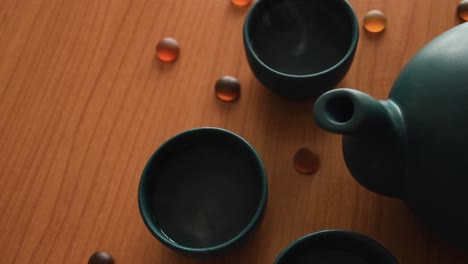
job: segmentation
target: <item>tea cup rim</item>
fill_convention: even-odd
[[[140,179],[138,193],[138,202],[140,213],[144,223],[148,229],[160,242],[169,247],[178,251],[191,254],[207,254],[222,251],[236,244],[252,231],[259,223],[265,213],[268,194],[268,181],[266,171],[262,161],[259,155],[250,143],[240,136],[235,133],[225,129],[214,127],[197,127],[181,132],[172,137],[159,146],[151,156],[147,162]],[[260,172],[258,176],[260,179],[260,197],[254,214],[246,226],[238,233],[233,237],[226,241],[217,245],[208,247],[195,247],[185,246],[176,242],[167,236],[155,222],[148,202],[145,194],[143,190],[147,181],[150,176],[150,166],[165,150],[168,146],[181,138],[194,133],[199,133],[205,131],[210,131],[224,134],[230,137],[246,148],[253,156]]]

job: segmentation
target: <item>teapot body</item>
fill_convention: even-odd
[[[464,249],[468,249],[468,172],[464,170],[468,164],[468,23],[464,23],[444,33],[432,41],[417,53],[401,72],[390,93],[388,100],[378,101],[358,91],[347,89],[337,89],[324,94],[316,102],[314,106],[315,119],[321,127],[332,132],[343,134],[343,153],[348,169],[360,184],[372,191],[404,200],[414,213],[437,233]]]
[[[464,23],[439,36],[421,50],[406,66],[395,83],[389,98],[397,104],[403,114],[408,145],[405,154],[407,170],[407,175],[402,179],[404,188],[402,199],[406,201],[410,208],[430,226],[438,232],[468,249],[467,237],[468,233],[468,170],[464,170],[468,167],[468,23]]]

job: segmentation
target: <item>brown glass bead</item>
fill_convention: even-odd
[[[318,170],[320,166],[320,159],[319,155],[311,151],[310,149],[306,148],[301,148],[295,153],[293,162],[295,170],[302,174],[313,174],[318,171]]]
[[[239,81],[235,78],[231,76],[224,76],[219,79],[218,80],[215,85],[215,93],[218,99],[222,101],[229,102],[237,100],[240,96],[240,85]]]
[[[88,264],[113,264],[115,263],[113,257],[108,253],[104,251],[98,251],[91,255],[88,261]]]
[[[462,0],[458,5],[457,9],[457,13],[460,18],[465,21],[468,21],[468,0]]]

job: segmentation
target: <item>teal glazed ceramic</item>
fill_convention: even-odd
[[[259,0],[251,8],[245,20],[243,31],[244,46],[248,62],[252,71],[258,80],[267,88],[283,96],[294,98],[304,98],[317,96],[334,87],[347,73],[352,63],[359,38],[359,26],[355,13],[347,1],[340,0],[313,1],[309,0]]]
[[[226,249],[236,245],[250,234],[262,220],[265,211],[267,199],[267,177],[261,159],[251,145],[241,137],[229,131],[217,128],[196,128],[176,135],[159,147],[149,160],[142,174],[139,186],[138,199],[141,216],[148,229],[160,242],[169,247],[184,253],[195,254],[225,253]]]
[[[379,101],[359,91],[348,89],[338,89],[324,94],[314,104],[314,113],[316,121],[320,127],[334,133],[343,134],[343,155],[348,168],[355,179],[362,185],[372,191],[385,195],[403,199],[413,211],[438,233],[462,248],[468,249],[468,178],[467,174],[468,150],[468,23],[464,23],[439,36],[423,48],[404,68],[395,83],[387,101]]]
[[[310,234],[299,239],[291,244],[279,255],[273,264],[344,264],[398,264],[394,257],[382,246],[374,240],[361,234],[345,230],[326,230]]]

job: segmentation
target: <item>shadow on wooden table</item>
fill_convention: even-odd
[[[313,106],[316,98],[296,99],[287,98],[279,95],[262,86],[254,77],[252,77],[251,84],[251,89],[255,90],[255,102],[251,113],[254,113],[258,118],[256,124],[261,128],[265,129],[270,135],[285,136],[297,136],[307,130],[319,130],[314,121],[313,116]]]
[[[468,253],[450,244],[446,241],[439,237],[433,232],[419,219],[406,206],[401,200],[382,197],[379,200],[379,209],[375,210],[375,214],[373,221],[369,221],[369,232],[379,236],[374,238],[380,242],[384,242],[383,244],[396,258],[401,263],[415,263],[415,261],[428,264],[433,263],[468,263]]]

